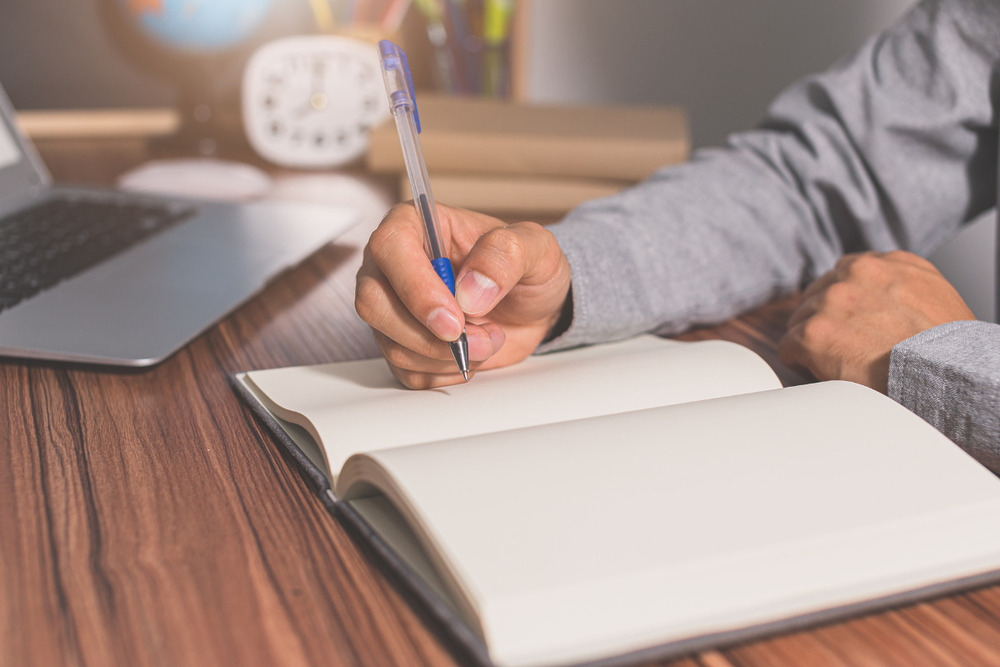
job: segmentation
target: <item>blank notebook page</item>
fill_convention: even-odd
[[[568,661],[610,655],[688,636],[724,631],[891,594],[996,568],[1000,553],[1000,486],[997,479],[935,430],[887,398],[857,385],[833,382],[739,396],[438,443],[416,448],[396,448],[370,454],[394,474],[478,607],[493,656],[500,663],[541,660]]]

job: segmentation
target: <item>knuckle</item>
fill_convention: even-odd
[[[506,227],[493,230],[486,235],[485,242],[488,248],[499,256],[504,260],[509,260],[523,255],[525,251],[525,242],[522,236],[510,228]]]
[[[354,306],[357,313],[365,323],[371,323],[376,312],[376,304],[380,297],[381,293],[380,287],[376,281],[370,278],[359,276],[356,285]]]
[[[390,225],[384,222],[374,229],[370,237],[368,243],[368,247],[373,254],[378,254],[380,250],[386,247],[394,235],[393,230]]]
[[[824,346],[830,338],[831,328],[829,320],[821,315],[815,315],[802,323],[801,328],[801,339],[804,347],[810,348]]]
[[[849,272],[854,273],[868,270],[876,260],[872,255],[867,254],[863,254],[855,257],[849,266]]]
[[[449,383],[446,381],[442,381],[441,377],[430,373],[407,369],[394,366],[390,364],[390,369],[395,378],[407,389],[418,390],[423,390],[430,389]]]
[[[879,277],[885,274],[885,260],[877,254],[871,253],[867,253],[858,256],[851,264],[848,271],[848,275],[855,278],[864,279],[870,279]]]
[[[380,223],[372,232],[369,238],[368,245],[376,254],[382,249],[393,242],[400,228],[413,214],[412,204],[406,203],[397,203],[390,208]]]
[[[390,369],[395,378],[405,387],[409,389],[422,389],[429,388],[425,374],[400,368],[393,365],[390,361]]]
[[[432,341],[420,341],[412,347],[400,343],[383,333],[380,337],[379,347],[383,356],[390,365],[399,369],[422,374],[426,374],[428,368],[436,362],[444,358],[444,354],[450,354],[446,347],[443,343]],[[443,352],[438,347],[443,348]]]
[[[383,219],[384,222],[390,218],[395,218],[408,215],[413,212],[413,199],[407,201],[394,203],[387,212]]]
[[[823,297],[823,301],[832,305],[843,305],[851,303],[855,300],[855,288],[851,283],[845,282],[838,282],[832,284],[827,288]]]
[[[523,222],[518,223],[522,236],[527,239],[532,243],[537,243],[541,247],[547,249],[554,247],[558,247],[558,242],[555,236],[550,230],[535,222]]]
[[[554,238],[550,231],[538,223],[531,221],[522,221],[510,226],[513,228],[518,228],[531,235],[545,235]]]
[[[394,369],[398,369],[402,372],[407,368],[410,356],[410,352],[395,342],[388,342],[382,346],[381,350],[383,355],[386,360]],[[409,370],[404,371],[410,373],[414,371]]]

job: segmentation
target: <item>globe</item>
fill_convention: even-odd
[[[154,143],[165,149],[191,150],[204,155],[215,154],[225,145],[239,146],[243,141],[238,117],[239,81],[243,65],[249,53],[262,42],[272,37],[275,30],[288,29],[282,24],[288,11],[284,5],[278,12],[276,0],[98,0],[111,39],[131,63],[150,74],[169,83],[175,89],[181,124],[176,134]]]
[[[120,11],[142,32],[167,47],[183,51],[212,52],[226,50],[239,44],[257,32],[263,23],[272,4],[271,0],[118,0]]]

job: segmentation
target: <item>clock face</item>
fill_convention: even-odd
[[[339,36],[317,35],[285,38],[264,45],[251,56],[244,71],[242,95],[243,124],[250,144],[264,158],[279,165],[295,167],[327,167],[345,164],[361,156],[367,150],[369,129],[390,116],[375,46],[359,40]]]

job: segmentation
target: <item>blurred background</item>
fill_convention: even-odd
[[[687,110],[693,148],[719,144],[729,133],[754,125],[775,93],[800,76],[827,66],[911,7],[912,0],[843,0],[833,1],[761,0],[751,3],[726,0],[523,0],[515,3],[506,54],[513,70],[508,82],[493,92],[532,103],[677,105]],[[198,0],[5,0],[0,6],[0,79],[17,110],[191,107],[193,97],[209,93],[220,104],[236,110],[241,69],[254,49],[282,35],[323,32],[315,0],[252,0],[267,12],[266,19],[245,33],[207,35],[199,60],[185,60],[158,48],[137,47],[128,27],[109,19],[109,12],[177,4],[198,5]],[[933,257],[982,319],[996,320],[995,221],[991,213]],[[417,87],[443,88],[433,57],[433,36],[423,2],[413,2],[394,29],[410,51]],[[204,93],[206,74],[211,73],[212,91]],[[181,67],[179,72],[167,73],[165,63]]]

